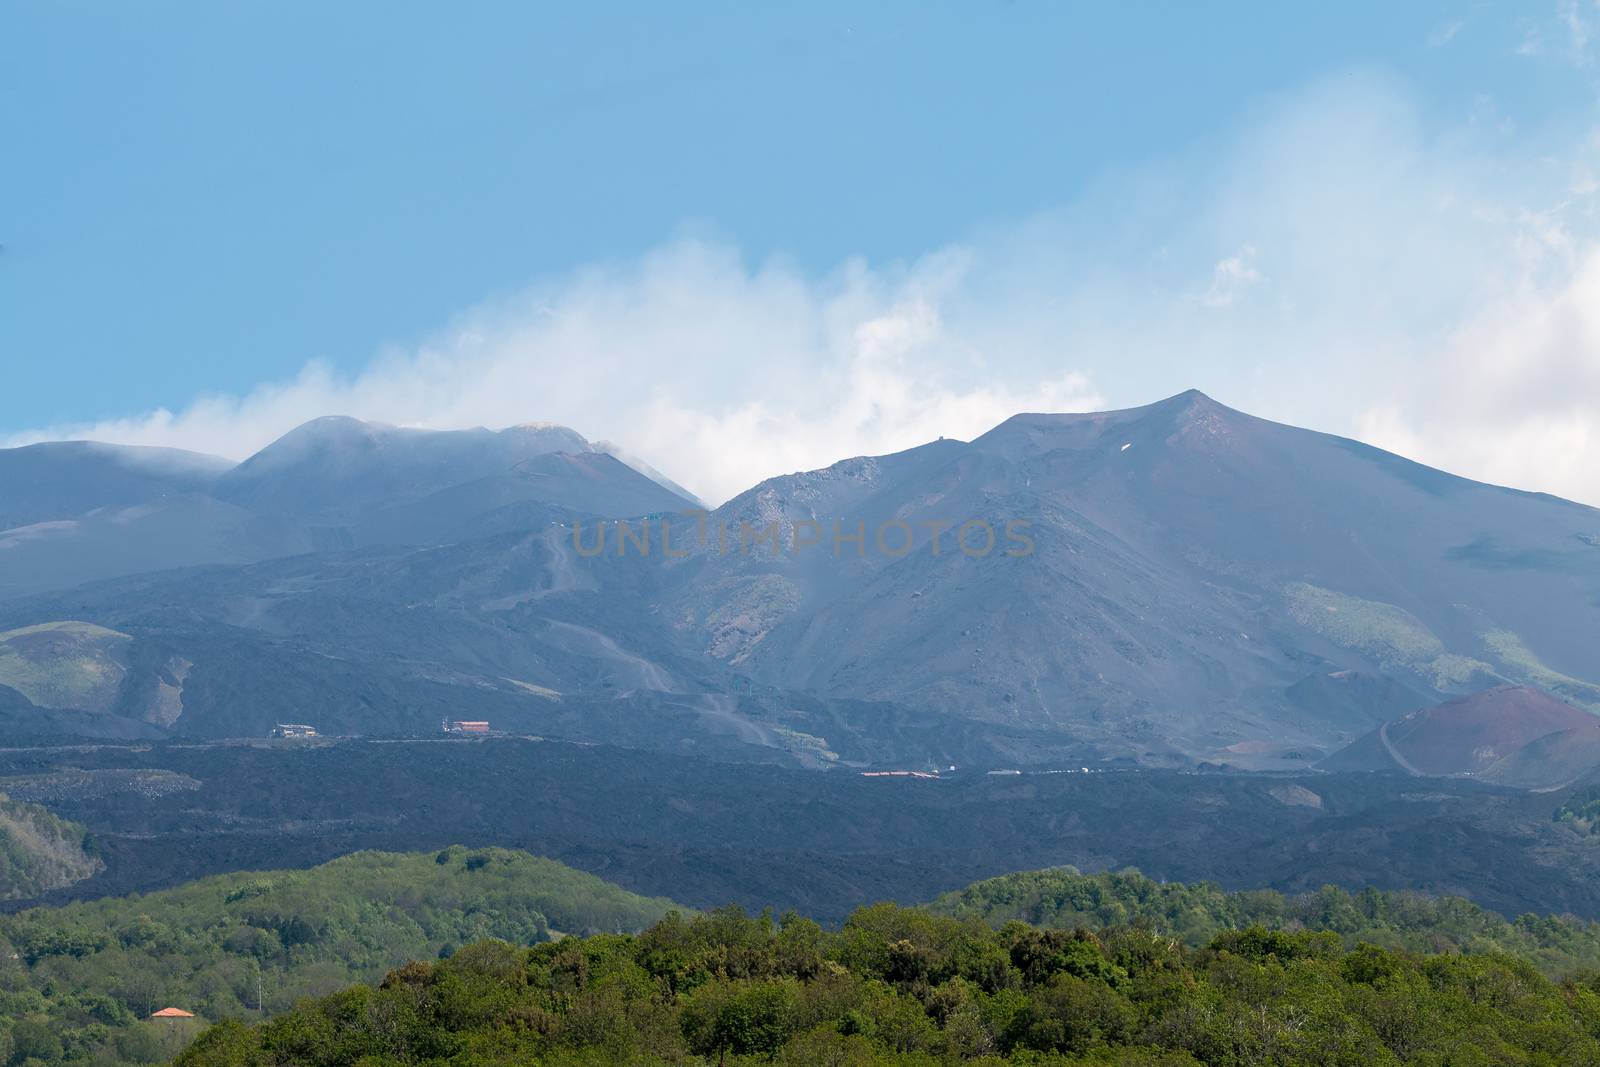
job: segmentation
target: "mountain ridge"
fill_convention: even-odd
[[[1515,495],[1539,526],[1567,525],[1525,560],[1502,544],[1524,531],[1495,518],[1510,492],[1435,471],[1352,441],[1246,416],[1193,391],[1143,408],[1082,415],[1019,414],[970,442],[938,442],[887,457],[857,457],[818,471],[770,479],[718,509],[730,524],[776,522],[786,530],[851,509],[850,520],[946,520],[1024,514],[1059,537],[1040,542],[1033,575],[1013,576],[990,557],[966,565],[989,573],[975,590],[954,569],[961,560],[930,561],[923,539],[903,561],[849,559],[821,578],[816,559],[708,561],[714,585],[734,584],[745,607],[729,631],[718,603],[686,605],[702,622],[706,646],[775,683],[805,688],[846,680],[851,695],[880,699],[890,692],[881,676],[857,683],[848,675],[871,670],[853,651],[878,645],[874,634],[904,632],[909,592],[939,594],[943,602],[918,604],[929,628],[925,644],[971,646],[938,702],[976,705],[983,695],[961,678],[993,661],[995,645],[1020,659],[1013,673],[1037,679],[1053,670],[1092,683],[1110,667],[1128,676],[1163,667],[1194,632],[1238,633],[1235,692],[1265,685],[1244,644],[1263,622],[1308,653],[1305,674],[1277,685],[1350,668],[1405,678],[1425,696],[1518,677],[1554,683],[1587,660],[1582,635],[1600,633],[1600,617],[1568,588],[1538,600],[1515,588],[1493,593],[1518,615],[1500,627],[1483,624],[1481,609],[1440,611],[1466,584],[1502,583],[1511,569],[1553,588],[1575,567],[1587,585],[1600,590],[1600,556],[1587,557],[1572,517],[1600,519],[1586,506]],[[984,618],[983,602],[1064,618],[1087,596],[1100,619],[1072,642],[1087,658],[1065,660],[1021,631],[985,637],[968,625],[940,633],[941,620]],[[798,674],[789,649],[829,638],[839,633],[833,666]],[[1501,639],[1532,624],[1562,657],[1551,667],[1521,639]],[[1350,536],[1352,506],[1389,542],[1379,551]],[[1187,614],[1177,631],[1150,641],[1155,606]],[[1546,606],[1566,602],[1584,621],[1569,628],[1544,626]],[[874,660],[906,659],[925,684],[943,684],[926,671],[927,658],[901,651]],[[1432,511],[1440,528],[1424,538],[1401,519]],[[1492,556],[1519,565],[1469,576],[1460,573]],[[1138,720],[1149,698],[1129,703],[1122,714]],[[1181,673],[1204,678],[1206,663],[1192,661]],[[1569,689],[1600,697],[1592,678]],[[945,594],[965,585],[973,595],[958,603]],[[910,677],[889,684],[902,700]],[[1169,691],[1183,684],[1175,673],[1161,681]],[[768,636],[780,650],[763,664]],[[1447,591],[1433,596],[1416,575]],[[908,471],[914,484],[892,484]],[[1041,599],[1055,584],[1054,603]]]
[[[292,555],[261,562],[209,558],[203,571],[158,571],[0,605],[8,628],[79,618],[133,634],[196,664],[175,729],[216,735],[275,714],[244,678],[298,676],[313,713],[360,732],[459,707],[458,717],[494,716],[533,730],[559,712],[546,700],[509,705],[506,679],[564,695],[561,716],[582,705],[602,741],[641,705],[673,713],[664,739],[672,744],[729,732],[776,758],[812,759],[862,743],[872,759],[959,757],[959,752],[904,748],[901,726],[875,732],[863,708],[883,708],[884,722],[923,722],[949,737],[1061,738],[1017,757],[1041,762],[1088,748],[1104,757],[1178,766],[1197,760],[1289,769],[1325,756],[1403,711],[1500,684],[1534,685],[1581,705],[1600,706],[1591,656],[1600,621],[1600,511],[1464,480],[1349,440],[1245,415],[1192,390],[1148,406],[1094,414],[1019,413],[969,442],[945,440],[765,480],[709,513],[699,538],[686,501],[602,451],[544,451],[499,465],[571,431],[407,431],[335,418],[306,425],[232,490],[244,501],[267,483],[273,512],[299,512]],[[655,550],[581,547],[578,525],[595,538],[595,519],[652,516]],[[400,717],[349,710],[426,691],[433,694]],[[969,522],[988,527],[994,547],[974,554],[955,541]],[[222,693],[245,709],[237,719],[214,719]],[[675,525],[672,557],[662,549],[662,518]],[[745,526],[777,537],[740,544]],[[709,531],[731,530],[731,549]]]
[[[576,431],[554,424],[523,424],[502,429],[430,430],[367,422],[346,416],[324,416],[299,425],[238,464],[197,453],[90,442],[54,442],[0,451],[0,600],[125,575],[203,564],[234,565],[411,537],[417,544],[476,536],[518,524],[495,511],[518,504],[534,516],[523,523],[596,515],[623,516],[697,506],[657,473],[645,473],[593,447]],[[430,499],[476,483],[493,500],[475,512],[440,513]],[[568,465],[560,475],[530,473],[527,465],[557,454],[587,457],[588,469]]]

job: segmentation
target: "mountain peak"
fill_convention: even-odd
[[[1200,426],[1215,434],[1234,424],[1242,425],[1251,418],[1218,402],[1199,390],[1191,389],[1165,399],[1137,407],[1085,413],[1018,413],[972,442],[979,449],[1004,452],[1014,458],[1062,449],[1077,450],[1150,444]]]
[[[1189,389],[1151,404],[1106,414],[1123,414],[1142,418],[1154,416],[1169,416],[1183,420],[1191,420],[1208,416],[1245,417],[1244,413],[1221,403],[1198,389]]]
[[[537,444],[540,451],[559,451],[577,454],[596,451],[595,447],[580,433],[563,425],[550,422],[526,422],[513,425],[498,431],[486,431],[509,441],[532,442]]]
[[[444,487],[504,472],[529,457],[558,452],[584,454],[594,450],[577,432],[555,425],[522,425],[498,431],[483,428],[440,430],[397,426],[334,415],[313,419],[293,429],[239,465],[222,480],[222,495],[233,502],[291,513],[334,516],[379,500],[399,501],[418,498]]]
[[[335,414],[316,417],[301,424],[288,432],[284,436],[327,434],[370,433],[396,429],[390,424],[360,419],[352,416]]]

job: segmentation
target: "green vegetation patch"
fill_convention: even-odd
[[[504,678],[503,680],[521,690],[550,701],[558,702],[562,699],[559,691],[514,678]]]
[[[1135,871],[1086,875],[1067,867],[1016,873],[982,881],[934,900],[929,910],[958,918],[978,919],[994,926],[1016,920],[1047,928],[1138,926],[1200,948],[1224,933],[1255,927],[1278,931],[1314,930],[1335,933],[1347,949],[1364,943],[1398,951],[1513,955],[1528,961],[1552,979],[1585,970],[1600,970],[1600,923],[1569,917],[1526,915],[1512,921],[1461,898],[1368,889],[1354,893],[1331,885],[1313,893],[1288,896],[1269,890],[1227,892],[1212,884],[1159,883]]]
[[[1558,672],[1548,667],[1526,645],[1517,633],[1507,630],[1490,630],[1483,635],[1486,643],[1505,666],[1520,680],[1577,701],[1591,711],[1600,711],[1600,686]]]
[[[15,800],[0,793],[0,900],[26,899],[73,883],[96,873],[103,865],[86,846],[86,831],[82,826],[57,817],[44,808]]]
[[[1556,985],[1527,963],[1502,955],[1416,954],[1366,945],[1346,950],[1337,934],[1251,928],[1220,934],[1198,950],[1146,928],[1040,930],[1015,921],[1000,927],[885,904],[859,910],[835,933],[797,916],[749,918],[733,908],[690,919],[672,916],[638,936],[600,936],[525,947],[483,942],[436,963],[418,963],[390,973],[377,987],[355,986],[259,1025],[223,1024],[204,1034],[177,1062],[184,1067],[329,1067],[349,1064],[556,1065],[777,1064],[795,1067],[958,1064],[1229,1065],[1547,1065],[1600,1063],[1600,983],[1591,977]]]
[[[227,874],[147,895],[32,909],[0,918],[0,1064],[7,1063],[6,1040],[18,1021],[45,1026],[57,1037],[62,1052],[39,1062],[120,1062],[129,1057],[120,1044],[131,1041],[150,1052],[155,1046],[129,1036],[151,1012],[172,1005],[211,1020],[254,1017],[288,1009],[298,1000],[375,978],[410,959],[434,959],[486,937],[526,946],[553,937],[552,930],[613,933],[641,929],[673,909],[670,901],[644,898],[550,860],[508,850],[451,848],[435,854],[355,853],[313,869]]]
[[[1411,669],[1428,679],[1438,689],[1464,685],[1480,674],[1498,678],[1490,664],[1448,651],[1445,645],[1426,625],[1404,609],[1388,603],[1369,601],[1305,583],[1295,583],[1286,588],[1289,612],[1296,622],[1340,645],[1370,654],[1385,667]]]
[[[124,657],[132,636],[83,621],[61,621],[41,624],[0,633],[0,683],[18,691],[39,707],[104,712],[113,710],[126,668]]]
[[[837,762],[839,758],[838,753],[830,749],[826,738],[781,726],[773,726],[772,731],[781,746],[801,759],[811,766],[824,766]]]
[[[802,599],[801,589],[793,580],[778,574],[757,574],[717,580],[707,590],[700,603],[713,605],[700,624],[709,639],[706,650],[711,655],[735,664],[744,660],[776,625],[796,610]]]
[[[1565,823],[1586,834],[1600,834],[1600,786],[1592,786],[1573,793],[1554,813],[1554,820],[1559,823]]]

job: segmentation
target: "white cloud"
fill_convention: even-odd
[[[1588,49],[1594,33],[1594,26],[1591,20],[1592,9],[1586,10],[1579,0],[1563,0],[1558,6],[1558,16],[1567,33],[1571,54],[1580,62],[1587,61]]]
[[[1254,265],[1257,249],[1247,244],[1237,254],[1221,260],[1215,264],[1208,289],[1200,298],[1202,303],[1211,308],[1224,308],[1229,306],[1248,289],[1261,281],[1263,277]]]
[[[1436,26],[1427,36],[1426,42],[1430,48],[1440,48],[1450,43],[1459,33],[1464,26],[1464,20],[1451,20]]]
[[[1556,0],[1551,17],[1535,20],[1525,27],[1523,39],[1515,51],[1518,55],[1534,58],[1554,56],[1580,67],[1588,66],[1593,60],[1592,48],[1600,18],[1600,3],[1595,0]]]
[[[719,501],[772,474],[827,465],[842,457],[904,449],[941,436],[975,436],[1022,408],[1089,410],[1104,402],[1083,376],[1066,369],[1021,386],[990,381],[941,321],[938,306],[966,270],[959,251],[931,256],[918,263],[875,271],[851,261],[824,278],[809,278],[780,262],[750,267],[727,245],[683,239],[630,263],[588,268],[567,279],[541,284],[514,300],[474,310],[413,353],[385,353],[354,378],[342,378],[314,363],[289,382],[264,384],[244,397],[206,396],[177,413],[165,411],[89,425],[52,428],[20,435],[11,444],[65,436],[177,446],[242,458],[306,419],[327,413],[433,428],[556,421],[616,442],[709,500]]]
[[[971,437],[1018,410],[1067,410],[1147,402],[1192,386],[1256,414],[1361,437],[1466,475],[1600,503],[1600,245],[1596,139],[1588,128],[1511,133],[1498,123],[1431,128],[1418,117],[1404,88],[1370,75],[1313,86],[1262,114],[1214,160],[1179,159],[1135,174],[1115,174],[1071,204],[896,264],[846,261],[819,275],[778,260],[752,264],[726,242],[684,238],[628,262],[595,265],[535,284],[518,297],[474,309],[414,349],[384,353],[353,377],[310,364],[296,379],[103,425],[44,429],[25,438],[76,436],[181,446],[242,456],[305,419],[329,413],[433,427],[557,421],[615,443],[716,502],[766,476],[914,445],[938,436]]]
[[[1551,490],[1592,501],[1600,500],[1600,248],[1591,248],[1572,273],[1553,286],[1508,293],[1465,321],[1443,349],[1408,370],[1384,402],[1364,412],[1358,425],[1364,438],[1438,466],[1467,471],[1486,481]]]

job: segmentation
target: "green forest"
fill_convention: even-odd
[[[248,1067],[437,1064],[457,1067],[704,1064],[869,1065],[1002,1064],[1241,1065],[1575,1065],[1600,1063],[1600,981],[1591,975],[1553,983],[1528,963],[1506,955],[1416,954],[1363,945],[1349,951],[1332,932],[1229,931],[1198,950],[1148,928],[1041,930],[1016,921],[999,927],[886,904],[860,909],[836,933],[795,915],[776,921],[730,909],[690,918],[672,915],[641,935],[600,935],[523,947],[483,941],[443,961],[414,963],[391,973],[377,986],[355,986],[258,1025],[226,1022],[208,1031],[177,1062],[185,1067]]]
[[[1461,899],[1330,888],[1297,897],[1155,881],[1131,871],[1085,875],[1065,867],[985,879],[919,908],[870,905],[833,929],[791,914],[780,920],[728,910],[699,915],[524,852],[454,847],[435,853],[356,853],[311,869],[229,874],[146,895],[35,908],[0,917],[0,1067],[168,1062],[212,1023],[186,1060],[192,1064],[817,1063],[1081,1062],[1153,1064],[1382,1063],[1589,1063],[1600,1027],[1600,924],[1559,917],[1504,918]],[[196,1013],[196,1020],[149,1020],[165,1006]]]
[[[41,806],[17,801],[0,792],[0,900],[26,899],[92,875],[103,865],[86,846],[86,831],[81,825],[59,818]]]
[[[1558,978],[1580,971],[1600,971],[1600,923],[1559,916],[1523,915],[1512,921],[1461,898],[1368,889],[1354,893],[1331,885],[1313,893],[1289,896],[1270,890],[1226,892],[1211,884],[1160,883],[1133,871],[1084,875],[1068,867],[1016,873],[985,880],[938,898],[929,909],[960,918],[976,917],[996,926],[1012,919],[1052,928],[1108,928],[1133,924],[1178,938],[1194,949],[1209,944],[1220,933],[1256,926],[1271,930],[1313,930],[1337,933],[1347,949],[1362,944],[1413,952],[1507,953],[1532,963],[1548,977]]]
[[[1554,820],[1559,823],[1567,823],[1587,833],[1600,833],[1600,787],[1590,786],[1574,791],[1554,813]]]
[[[144,1021],[152,1012],[172,1005],[205,1019],[254,1018],[289,1009],[299,1000],[381,977],[386,970],[412,959],[432,959],[485,937],[526,945],[560,934],[641,930],[669,912],[671,902],[638,897],[591,875],[525,853],[455,847],[436,854],[356,853],[311,869],[223,875],[147,895],[42,907],[0,917],[0,1064],[158,1062],[170,1058],[173,1023]]]

